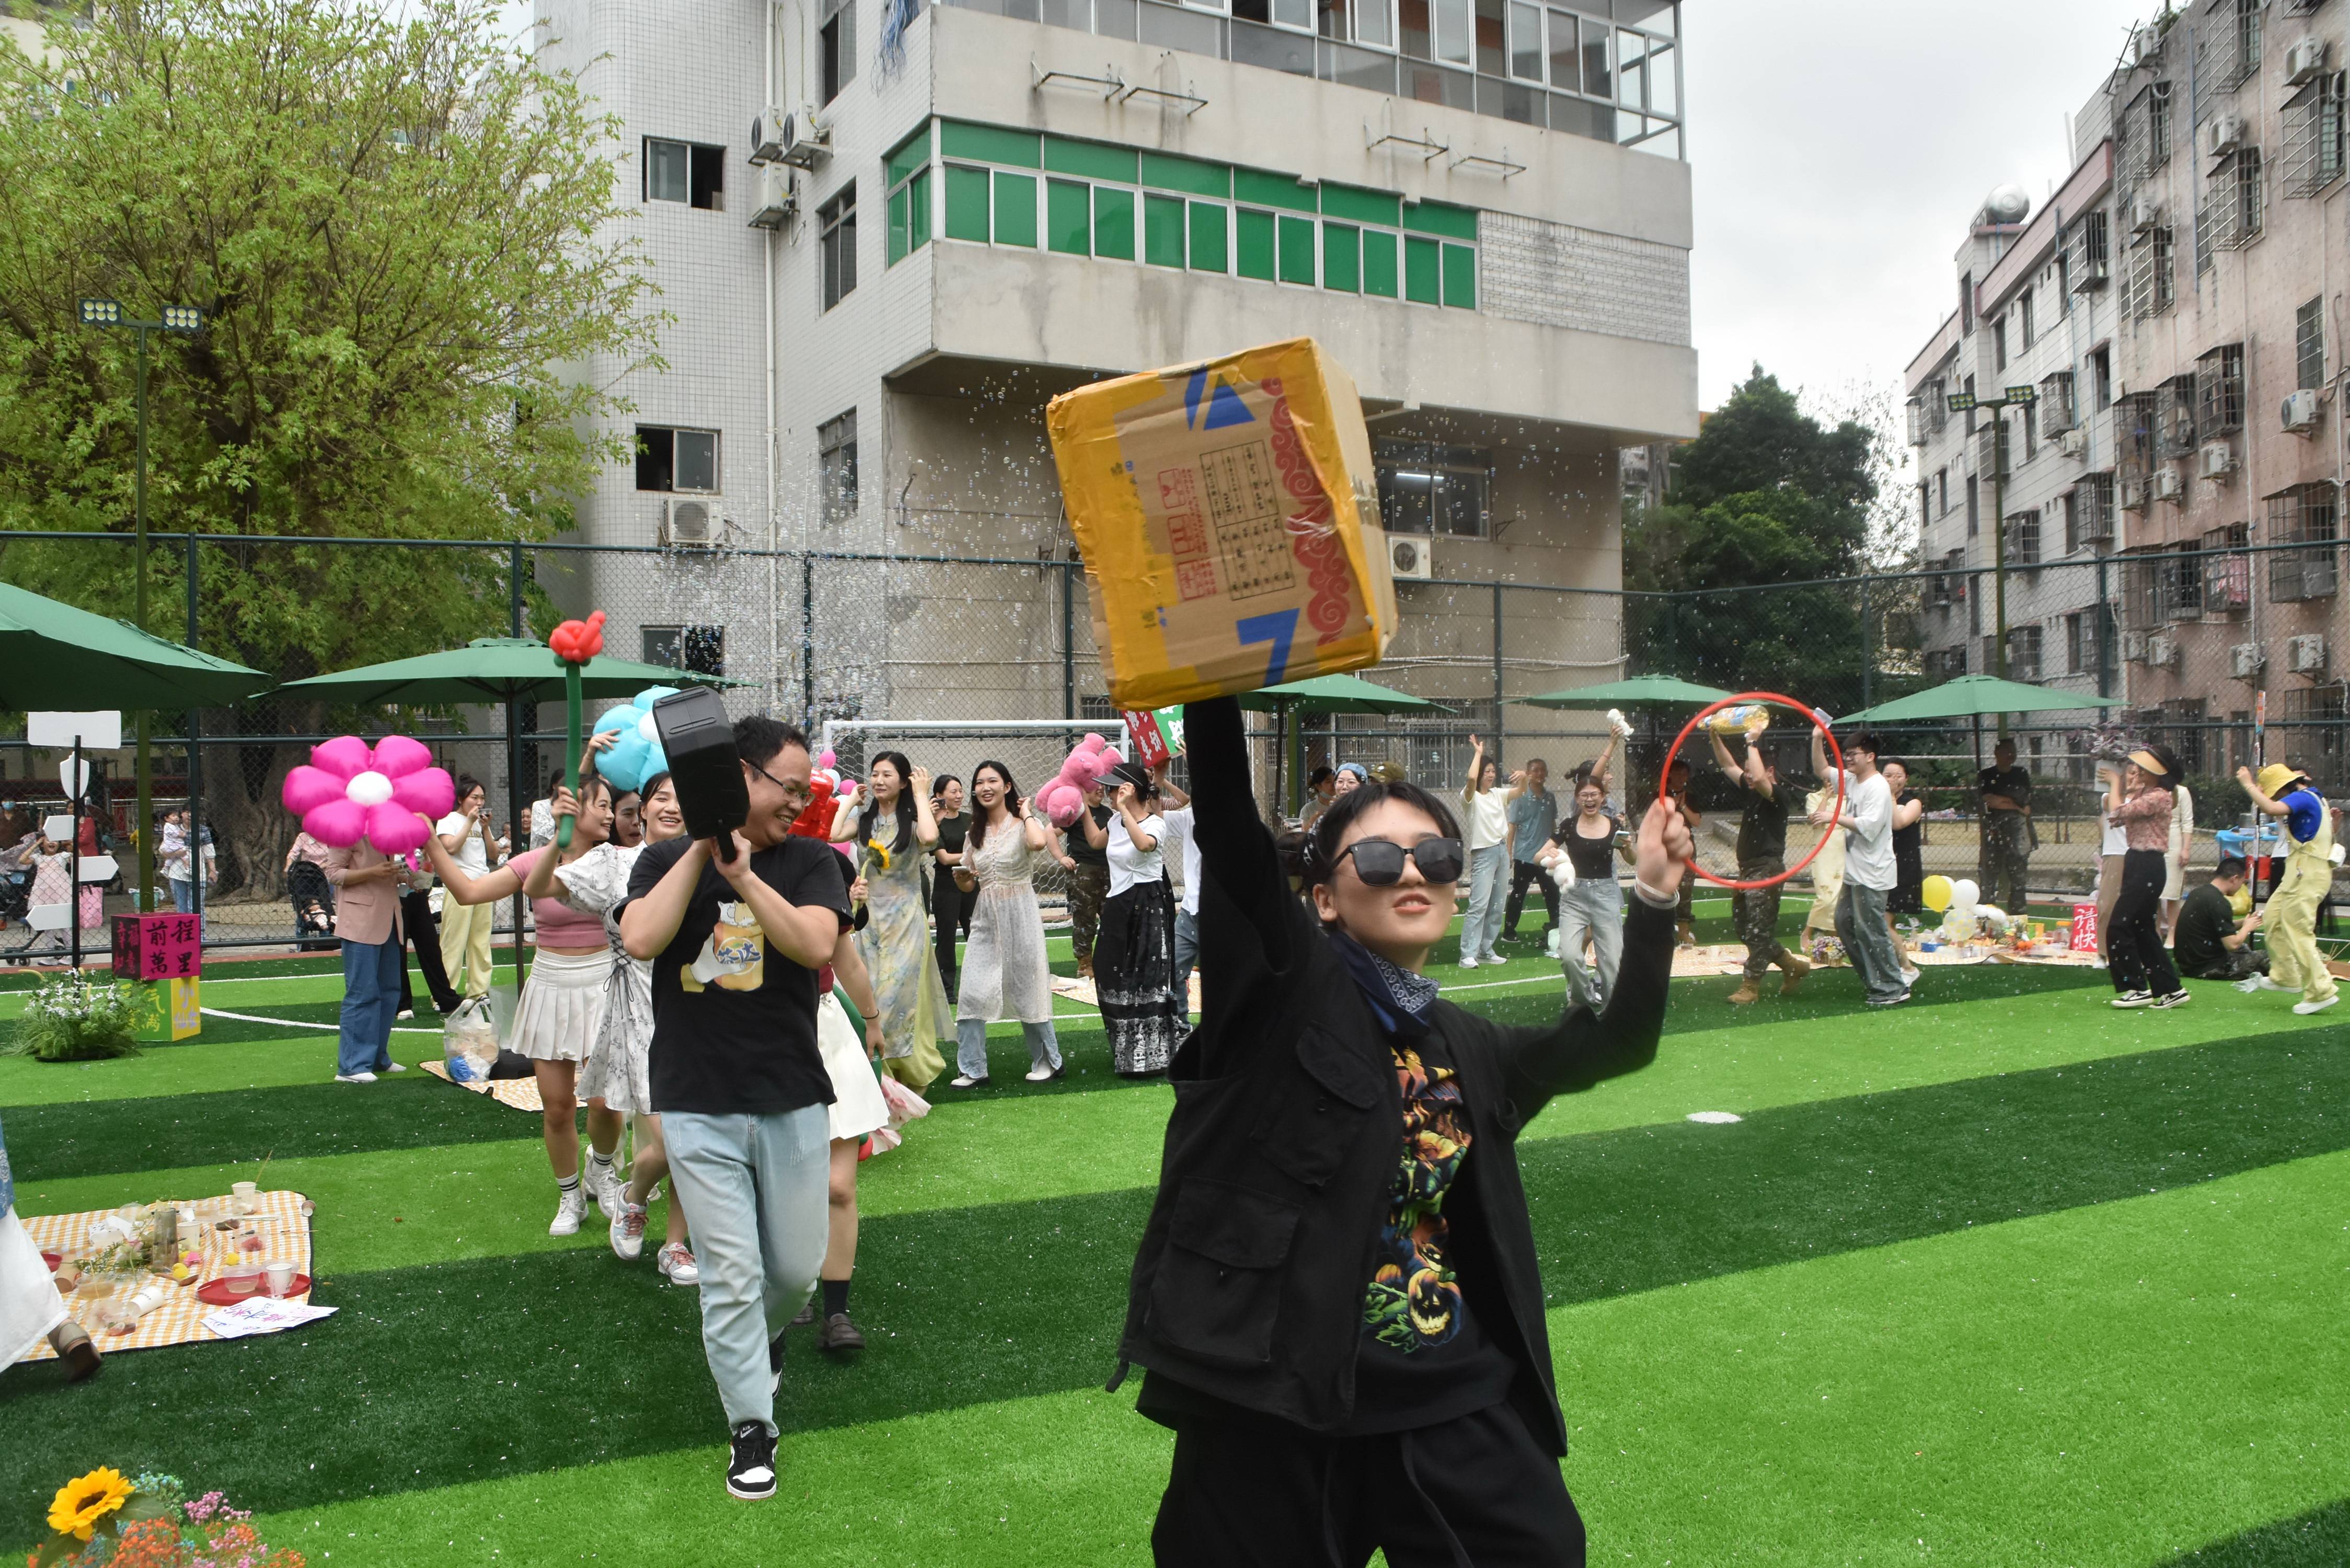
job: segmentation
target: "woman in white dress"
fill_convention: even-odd
[[[1004,764],[986,760],[972,773],[972,815],[962,864],[953,871],[960,888],[977,894],[962,966],[957,1023],[959,1075],[951,1086],[966,1089],[987,1083],[986,1029],[991,1022],[1019,1019],[1033,1060],[1027,1081],[1041,1082],[1059,1076],[1064,1069],[1052,1019],[1052,995],[1041,911],[1032,877],[1052,848],[1047,826],[1032,816]]]
[[[819,1272],[821,1310],[814,1297],[793,1321],[793,1327],[818,1324],[817,1348],[835,1355],[863,1349],[866,1339],[847,1315],[849,1290],[855,1265],[858,1227],[857,1188],[860,1147],[870,1134],[888,1125],[889,1113],[877,1080],[877,1065],[887,1071],[885,1031],[880,1021],[880,1001],[853,930],[845,930],[838,936],[831,964],[818,973],[817,1040],[835,1095],[827,1112],[829,1140],[828,1226],[827,1251]],[[835,990],[836,981],[865,1019],[862,1041]],[[869,891],[861,879],[851,887],[851,904],[866,900]]]
[[[2182,782],[2174,787],[2174,806],[2165,858],[2166,879],[2159,906],[2159,929],[2166,944],[2171,940],[2184,896],[2186,866],[2190,858],[2195,828],[2194,804],[2190,791]]]
[[[101,1356],[86,1331],[71,1317],[39,1250],[24,1229],[13,1207],[13,1181],[4,1139],[0,1141],[0,1370],[6,1369],[45,1337],[68,1367],[68,1382],[81,1382],[100,1370]]]
[[[617,1257],[632,1262],[640,1258],[651,1194],[669,1171],[660,1116],[653,1112],[648,1075],[652,1021],[650,961],[630,958],[622,948],[615,911],[624,898],[636,859],[644,846],[682,836],[685,827],[673,784],[666,772],[646,778],[638,794],[642,837],[635,846],[611,845],[556,869],[572,902],[600,909],[613,954],[613,971],[608,982],[603,1030],[580,1075],[577,1095],[626,1118],[633,1130],[634,1152],[629,1177],[608,1211],[608,1240]],[[681,1198],[671,1185],[663,1241],[656,1255],[657,1272],[679,1286],[697,1286],[700,1279]]]

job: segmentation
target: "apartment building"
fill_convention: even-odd
[[[1210,6],[1145,0],[786,0],[763,6],[688,0],[656,13],[604,0],[540,0],[543,47],[614,113],[631,236],[663,287],[662,369],[578,366],[635,405],[610,427],[637,447],[577,501],[577,538],[644,555],[588,557],[564,596],[608,610],[620,643],[751,680],[742,700],[817,715],[1060,718],[1068,678],[1097,693],[1086,607],[1055,597],[1070,542],[1041,418],[1049,397],[1091,379],[1311,333],[1355,376],[1372,421],[1386,521],[1434,577],[1615,587],[1620,583],[1620,448],[1694,435],[1698,410],[1689,312],[1690,184],[1682,139],[1679,6],[1657,0],[1219,0]],[[1431,696],[1491,697],[1492,594],[1406,583],[1392,664]],[[1615,602],[1596,595],[1568,606],[1513,606],[1505,637],[1513,693],[1613,675],[1623,654]],[[892,564],[775,561],[765,549],[884,555]],[[938,556],[989,557],[991,567],[924,565]]]
[[[2145,25],[2074,119],[2075,172],[2035,213],[1984,211],[1958,254],[1959,304],[1908,369],[1924,557],[1956,568],[1992,566],[1993,471],[2002,455],[2009,666],[2017,677],[2125,697],[2141,727],[2166,736],[2193,772],[2224,772],[2250,755],[2256,714],[2276,726],[2270,742],[2324,771],[2339,770],[2343,718],[2337,601],[2341,432],[2336,400],[2345,227],[2343,7],[2293,0],[2202,0]],[[1935,584],[1925,627],[1929,668],[1944,674],[1990,669],[1997,618],[1991,576]],[[1950,412],[1952,391],[1987,402],[2028,386],[2035,400],[1996,411]]]

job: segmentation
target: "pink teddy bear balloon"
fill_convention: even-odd
[[[410,854],[423,846],[428,829],[419,814],[436,818],[448,813],[454,805],[453,783],[447,771],[432,764],[430,750],[410,737],[388,736],[370,750],[359,737],[345,735],[314,747],[309,764],[295,767],[285,779],[281,797],[286,808],[301,816],[304,830],[324,844],[344,848],[364,838],[388,857]]]
[[[1100,733],[1088,732],[1066,760],[1057,776],[1036,793],[1035,803],[1057,826],[1065,828],[1075,823],[1084,808],[1084,792],[1097,784],[1101,778],[1124,760],[1120,753],[1111,746]]]

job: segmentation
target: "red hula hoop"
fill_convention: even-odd
[[[1750,691],[1729,696],[1706,707],[1686,723],[1669,750],[1659,779],[1659,802],[1669,799],[1665,784],[1682,743],[1710,716],[1731,706],[1758,701],[1781,705],[1804,714],[1825,739],[1835,763],[1837,780],[1835,806],[1839,812],[1845,797],[1843,782],[1844,767],[1841,751],[1829,726],[1809,706],[1783,694],[1766,691]],[[1774,877],[1751,882],[1720,877],[1699,865],[1693,855],[1685,864],[1688,870],[1704,880],[1732,890],[1755,890],[1782,884],[1807,867],[1825,846],[1829,836],[1825,832],[1811,852],[1796,864]]]

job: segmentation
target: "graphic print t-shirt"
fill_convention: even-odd
[[[675,938],[651,963],[654,1030],[649,1059],[654,1110],[710,1114],[772,1114],[832,1102],[833,1091],[816,1041],[816,972],[772,951],[754,912],[714,867],[705,866]],[[794,906],[827,908],[845,925],[850,917],[844,860],[828,846],[814,839],[793,837],[751,854],[750,867],[759,877]],[[689,840],[676,838],[649,846],[639,857],[628,888],[630,901],[648,894],[690,848]]]

